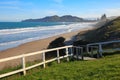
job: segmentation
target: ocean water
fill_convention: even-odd
[[[0,51],[15,47],[19,45],[24,44],[24,43],[36,40],[45,38],[53,36],[60,34],[69,32],[79,30],[77,29],[81,29],[93,27],[93,25],[96,23],[77,23],[61,22],[0,22]]]

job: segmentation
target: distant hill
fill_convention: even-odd
[[[28,19],[21,21],[24,22],[86,22],[95,21],[93,20],[86,20],[82,18],[77,17],[75,16],[67,15],[60,17],[56,15],[52,16],[48,16],[43,18],[37,19]]]
[[[96,26],[97,27],[98,25],[98,28],[94,30],[90,31],[86,32],[88,33],[82,34],[82,38],[84,35],[84,37],[85,38],[81,39],[81,35],[80,32],[77,36],[77,42],[78,40],[82,40],[90,42],[96,42],[105,41],[116,40],[120,40],[120,17],[117,18],[109,21],[108,20],[103,22],[99,22]]]

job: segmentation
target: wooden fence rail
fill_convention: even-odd
[[[98,57],[102,57],[103,50],[102,46],[108,44],[117,43],[115,44],[120,43],[120,40],[114,40],[116,41],[111,41],[103,42],[95,43],[87,44],[87,53],[90,53],[89,47],[90,49],[91,47],[91,54],[93,57],[93,48],[97,48],[98,50]]]
[[[2,74],[0,74],[0,78],[1,78],[15,74],[21,72],[23,72],[24,75],[26,75],[26,71],[33,68],[37,67],[41,65],[43,65],[44,69],[46,65],[46,63],[47,63],[57,60],[58,63],[60,63],[60,59],[67,58],[67,61],[69,61],[69,57],[72,56],[73,56],[74,52],[73,48],[77,48],[76,49],[76,54],[79,54],[77,51],[77,50],[81,50],[81,53],[80,51],[81,55],[82,59],[83,59],[82,51],[84,51],[82,49],[84,48],[80,47],[70,45],[70,46],[61,47],[57,48],[51,49],[40,51],[35,52],[26,54],[24,54],[17,56],[7,58],[1,59],[0,58],[0,63],[3,62],[4,62],[17,59],[21,59],[22,63],[20,64],[22,64],[22,68],[17,70]],[[26,60],[26,57],[36,55],[38,54],[42,54],[42,62],[32,65],[28,67],[26,67],[26,62],[27,64]],[[46,60],[45,57],[46,52],[50,52],[51,51],[57,51],[57,56],[56,57],[49,60]],[[66,50],[66,54],[64,56],[60,56],[59,51],[61,49],[65,49]]]

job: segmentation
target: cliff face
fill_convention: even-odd
[[[21,21],[24,22],[90,22],[92,20],[85,20],[82,18],[77,17],[75,16],[67,15],[60,17],[56,15],[54,16],[50,16],[38,19],[28,19]],[[93,19],[93,21],[94,21],[94,20]]]
[[[91,42],[96,42],[105,41],[116,40],[120,40],[120,17],[117,18],[111,21],[105,22],[104,23],[102,26],[94,30],[90,31],[89,31],[86,33],[81,36],[84,36],[84,39],[83,40]],[[79,33],[77,36],[78,41],[79,40],[80,40],[81,35]]]

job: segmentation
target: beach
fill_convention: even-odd
[[[33,52],[47,49],[48,46],[50,42],[54,40],[59,37],[63,37],[67,40],[65,41],[70,40],[76,35],[80,32],[82,33],[88,30],[91,30],[89,29],[85,29],[83,30],[79,30],[74,32],[70,32],[55,36],[47,38],[34,41],[23,44],[14,48],[9,49],[2,51],[0,51],[0,59],[9,57],[18,55],[23,54],[29,53]]]
[[[69,32],[62,34],[50,37],[43,39],[38,40],[26,43],[23,44],[16,47],[1,51],[0,52],[0,59],[11,57],[23,54],[27,54],[38,51],[45,50],[46,50],[50,42],[54,40],[59,37],[64,37],[65,39],[65,41],[73,41],[71,40],[75,38],[75,35],[79,34],[77,33],[82,33],[80,34],[84,33],[89,30],[94,29],[94,27],[89,27],[91,28],[82,29],[70,32]],[[21,59],[17,60],[14,60],[3,63],[0,63],[0,65],[2,65],[0,68],[1,69],[13,66],[18,65],[21,63]],[[42,59],[41,55],[38,55],[30,57],[26,60],[28,61],[32,61],[40,59]]]

